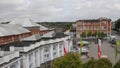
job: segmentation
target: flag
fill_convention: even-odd
[[[115,60],[117,58],[118,52],[119,41],[117,39],[116,41],[116,45],[115,49],[116,47],[115,52],[116,50],[115,56]]]
[[[83,42],[81,38],[80,43],[80,55],[81,57],[82,50]]]
[[[102,53],[101,50],[101,41],[102,40],[98,39],[98,58],[101,58]]]
[[[80,30],[81,35],[83,32],[82,27]]]
[[[64,50],[64,54],[65,56],[67,52],[66,47],[66,43],[65,39],[63,43]]]

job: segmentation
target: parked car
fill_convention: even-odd
[[[90,44],[91,43],[87,41],[83,41],[83,46],[86,46]],[[80,44],[80,42],[77,42],[78,47]]]
[[[109,40],[110,43],[115,44],[116,42],[116,36],[110,36],[108,40]]]
[[[86,55],[88,53],[88,49],[84,47],[83,46],[81,52],[82,55]],[[77,52],[80,53],[80,49],[81,49],[80,47],[75,47],[77,48],[73,49],[73,52]]]
[[[116,43],[116,39],[114,38],[111,40],[110,41],[111,44],[115,44]]]

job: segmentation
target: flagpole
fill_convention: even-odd
[[[118,50],[119,42],[120,41],[116,40],[116,44],[115,51],[115,63],[117,58],[118,54]]]
[[[82,49],[83,43],[82,38],[80,41],[80,59],[81,57]]]

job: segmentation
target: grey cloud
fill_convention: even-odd
[[[120,14],[119,15],[120,7],[120,0],[110,0],[112,1],[108,0],[0,0],[0,10],[1,8],[0,14],[0,18],[6,18],[7,16],[7,18],[11,17],[9,18],[22,17],[28,17],[32,18],[36,21],[76,21],[77,19],[86,18],[97,18],[103,16],[101,17],[106,17],[114,19],[117,18],[119,18]]]

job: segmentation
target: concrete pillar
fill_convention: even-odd
[[[51,45],[50,48],[50,59],[53,60],[53,45]]]
[[[10,51],[14,51],[14,46],[10,46],[9,49],[10,47]]]
[[[33,61],[33,68],[35,68],[36,67],[35,62],[35,50],[32,55],[33,56],[32,59],[33,57],[32,63]]]
[[[44,47],[42,45],[41,52],[41,63],[44,63]]]
[[[37,59],[38,63],[37,61],[37,67],[41,66],[40,65],[40,59],[42,59],[38,57],[40,57],[40,50],[38,49],[37,55]]]
[[[65,55],[64,54],[64,44],[62,44],[61,46],[62,50],[61,48],[62,52],[62,55],[61,56]]]
[[[57,44],[57,57],[60,57],[60,51],[59,46],[61,45]]]
[[[17,68],[20,68],[20,59],[18,62]]]
[[[23,67],[25,68],[29,68],[29,55],[24,55],[23,58]]]

